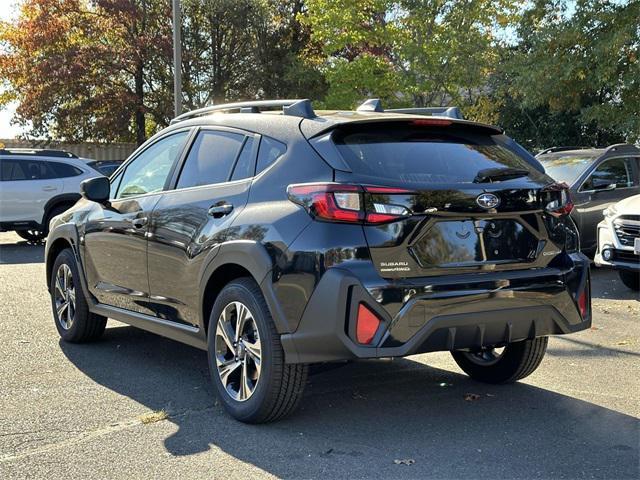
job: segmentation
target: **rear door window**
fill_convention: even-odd
[[[199,133],[190,150],[183,167],[178,180],[177,188],[184,188],[221,183],[228,181],[233,167],[243,145],[245,135],[223,131],[204,130]]]
[[[530,176],[535,178],[541,175],[531,164],[517,153],[495,139],[489,134],[470,132],[452,127],[444,128],[425,128],[403,124],[379,124],[381,125],[348,126],[334,135],[334,141],[339,151],[354,173],[372,179],[372,181],[395,180],[409,184],[456,184],[473,182],[479,171],[487,169],[514,168],[528,171]]]
[[[624,188],[633,186],[632,168],[630,163],[632,159],[618,158],[614,158],[603,162],[596,168],[582,186],[581,190],[595,190],[613,185],[617,188]]]

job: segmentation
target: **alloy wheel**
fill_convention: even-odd
[[[261,345],[259,331],[253,315],[247,306],[240,302],[235,301],[228,304],[222,311],[217,323],[215,341],[215,358],[218,375],[226,391],[230,397],[237,401],[246,401],[254,393],[261,375]]]
[[[75,287],[71,270],[67,263],[62,263],[56,272],[54,290],[54,300],[57,316],[57,320],[64,330],[68,330],[72,327],[76,310],[76,298]]]
[[[505,352],[505,347],[491,347],[485,348],[475,351],[469,352],[464,352],[464,355],[472,362],[479,365],[483,366],[487,366],[496,364],[503,356]]]

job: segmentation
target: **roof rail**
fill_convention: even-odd
[[[364,100],[364,102],[355,110],[359,112],[382,112],[420,115],[431,116],[443,116],[455,119],[464,119],[461,110],[457,107],[414,107],[394,109],[383,109],[380,99],[376,98]]]
[[[606,154],[614,152],[623,152],[625,151],[634,152],[634,153],[639,151],[638,147],[632,144],[621,143],[619,144],[614,144],[606,148],[605,153]]]
[[[264,109],[282,107],[284,115],[298,116],[304,118],[315,118],[315,113],[309,99],[287,99],[285,100],[261,100],[229,103],[209,106],[191,111],[178,116],[169,123],[174,124],[183,121],[217,112],[223,112],[233,110],[237,110],[241,113],[259,113]]]
[[[575,150],[579,150],[591,148],[592,147],[578,146],[559,146],[555,147],[551,147],[543,150],[536,155],[539,155],[559,152],[566,151]]]
[[[6,155],[35,156],[43,156],[63,158],[79,158],[78,156],[70,152],[65,151],[61,150],[52,149],[24,148],[5,148],[0,149],[0,154]]]

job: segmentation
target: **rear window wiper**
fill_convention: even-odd
[[[528,170],[524,169],[505,167],[506,168],[491,168],[480,170],[477,174],[473,181],[475,183],[486,183],[494,181],[505,180],[527,176],[531,173]]]

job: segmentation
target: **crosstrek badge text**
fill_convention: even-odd
[[[386,272],[405,271],[409,271],[411,270],[409,266],[408,262],[381,262],[380,265],[381,271]]]

